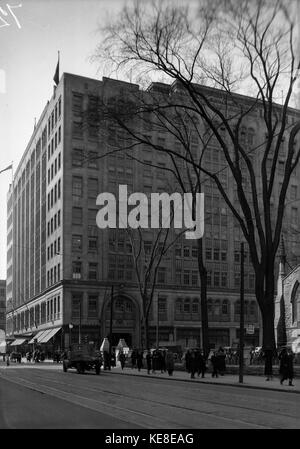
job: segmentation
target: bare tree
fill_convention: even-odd
[[[201,171],[215,183],[228,207],[239,224],[249,249],[255,276],[255,293],[262,314],[263,328],[263,347],[275,348],[274,325],[274,299],[275,287],[274,270],[276,253],[279,245],[288,187],[299,161],[300,151],[295,141],[300,125],[293,126],[299,115],[289,107],[297,76],[298,62],[295,57],[295,2],[262,0],[242,1],[225,0],[207,2],[203,0],[190,8],[169,2],[136,2],[131,6],[126,6],[120,16],[106,28],[107,37],[98,49],[97,54],[103,62],[103,56],[120,73],[126,69],[139,80],[146,76],[155,80],[159,76],[166,81],[172,81],[173,107],[187,109],[200,118],[203,128],[211,131],[225,160],[237,193],[238,203],[234,202],[222,185],[219,174],[196,164]],[[245,129],[248,123],[258,124],[253,126],[253,136],[245,141]],[[196,163],[168,148],[169,157],[182,157],[192,165]],[[238,95],[251,92],[251,98],[245,98]],[[263,129],[261,136],[256,134]]]

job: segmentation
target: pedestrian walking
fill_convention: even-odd
[[[160,357],[159,352],[156,348],[153,352],[152,357],[152,373],[156,374],[156,370],[160,369]]]
[[[217,352],[215,350],[211,357],[212,369],[212,377],[214,377],[218,378],[219,366],[219,360],[217,356]]]
[[[152,366],[152,357],[150,349],[148,349],[146,356],[147,372],[149,374],[150,374]]]
[[[226,356],[224,350],[222,347],[220,347],[217,353],[218,363],[218,372],[219,372],[221,376],[223,376],[226,370],[226,360],[225,362]]]
[[[187,372],[190,373],[190,365],[191,355],[191,351],[188,349],[185,356],[185,364]]]
[[[189,364],[191,376],[192,380],[193,379],[195,378],[195,374],[197,371],[197,362],[196,353],[193,349],[193,351],[191,351],[190,356]]]
[[[197,350],[197,365],[198,377],[199,377],[201,373],[201,378],[204,378],[205,376],[206,367],[206,363],[203,351],[199,350],[198,352]]]
[[[136,356],[136,360],[138,371],[140,371],[143,367],[143,355],[142,351],[137,351]]]
[[[288,348],[284,348],[280,354],[279,357],[280,363],[280,367],[279,371],[281,375],[281,377],[280,384],[283,385],[283,382],[288,379],[289,381],[289,386],[294,386],[292,382],[294,375],[293,362],[294,364],[294,355],[292,351]]]
[[[167,371],[170,377],[171,376],[173,375],[174,367],[174,356],[172,352],[171,351],[167,351],[165,356],[166,368]]]
[[[118,357],[121,365],[122,370],[124,369],[125,365],[126,357],[123,351],[124,350],[121,350]]]

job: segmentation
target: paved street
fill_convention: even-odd
[[[300,405],[299,394],[282,391],[213,384],[179,380],[150,376],[132,375],[132,370],[136,375],[136,370],[127,369],[125,374],[116,368],[111,372],[102,372],[100,376],[90,373],[80,375],[71,370],[67,373],[63,373],[61,365],[48,364],[42,365],[12,365],[7,367],[2,364],[0,368],[0,428],[69,428],[136,429],[140,428],[151,429],[237,429],[300,428]]]

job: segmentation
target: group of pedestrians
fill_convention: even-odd
[[[136,368],[140,371],[145,367],[148,374],[152,373],[155,374],[158,370],[162,373],[168,372],[169,376],[173,376],[174,366],[174,357],[173,352],[169,351],[166,349],[156,349],[152,350],[148,349],[145,354],[145,351],[134,348],[131,353],[130,358],[132,370]],[[121,349],[118,356],[122,370],[124,369],[126,360],[126,356]]]
[[[294,354],[290,347],[283,347],[279,353],[279,354],[271,349],[265,349],[262,354],[265,361],[265,366],[264,373],[266,377],[266,381],[273,380],[273,361],[274,357],[278,357],[279,363],[280,384],[282,385],[285,380],[289,381],[288,386],[294,386],[292,382],[294,378]]]
[[[185,363],[187,372],[191,374],[191,378],[195,378],[196,372],[199,378],[200,374],[202,379],[205,377],[205,372],[207,371],[206,360],[204,353],[201,349],[197,348],[187,350],[185,357]],[[218,351],[214,351],[209,358],[212,366],[212,377],[218,377],[219,375],[223,376],[226,370],[226,355],[224,350],[221,346]]]
[[[191,378],[195,378],[195,374],[197,373],[199,378],[200,374],[201,374],[201,378],[205,378],[206,366],[206,362],[204,354],[199,348],[194,348],[196,349],[188,349],[185,356],[185,364],[187,372],[191,374]]]

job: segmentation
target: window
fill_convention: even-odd
[[[88,279],[89,278],[91,280],[97,280],[98,275],[97,277],[98,264],[96,263],[89,263]]]
[[[73,199],[77,200],[82,197],[83,193],[83,185],[82,178],[80,177],[73,177],[72,182],[72,193]]]
[[[161,283],[165,283],[166,281],[166,268],[164,267],[160,267],[159,269],[158,267],[157,278],[157,282],[161,284]]]
[[[72,210],[72,222],[73,224],[82,225],[83,215],[83,213],[82,208],[77,207],[73,207]]]
[[[73,166],[82,167],[83,157],[83,150],[79,149],[73,149],[72,156],[72,164]]]
[[[97,236],[89,236],[88,239],[88,250],[91,251],[97,251]]]
[[[296,185],[292,185],[291,187],[290,194],[290,199],[292,200],[296,200],[297,198],[297,187]]]
[[[97,210],[95,209],[88,209],[88,221],[89,225],[94,225],[96,224],[96,220]]]
[[[222,304],[222,308],[221,310],[223,315],[227,315],[229,312],[229,304],[228,300],[223,300]]]
[[[95,152],[89,152],[88,161],[89,159],[88,166],[89,168],[93,168],[97,169],[98,167],[98,158],[97,160],[98,154]]]
[[[98,179],[96,178],[89,178],[88,181],[88,197],[91,198],[96,199],[98,195]]]
[[[190,281],[190,272],[188,270],[184,270],[183,277],[183,284],[185,285],[189,285]]]
[[[184,246],[183,254],[185,258],[188,258],[190,255],[190,247],[188,246]]]
[[[81,251],[82,249],[82,236],[80,235],[72,235],[72,251]]]
[[[79,261],[75,261],[72,263],[73,279],[81,279],[81,278],[82,272],[81,274],[82,267],[82,263]]]
[[[95,295],[89,295],[88,300],[88,317],[93,318],[97,318],[97,311],[98,297]]]
[[[220,272],[218,271],[214,271],[214,286],[219,287],[220,285]]]
[[[292,315],[292,323],[294,323],[298,321],[298,304],[300,296],[300,292],[299,283],[297,280],[293,287],[291,295],[291,301],[292,311],[291,309]]]
[[[78,294],[73,294],[72,297],[72,318],[79,318],[81,315],[81,309],[82,295]]]

